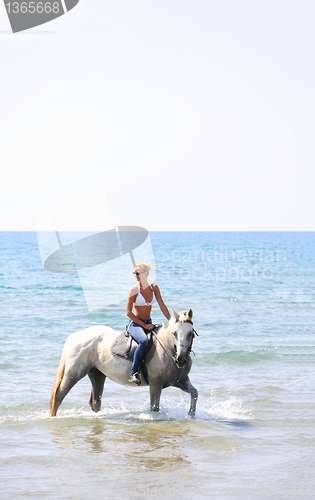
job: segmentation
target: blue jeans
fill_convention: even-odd
[[[131,376],[138,371],[138,369],[143,358],[144,353],[148,343],[148,339],[146,334],[141,326],[131,320],[130,321],[127,327],[127,331],[131,336],[138,344],[138,346],[135,351],[133,360],[133,364],[131,370]],[[141,320],[143,323],[150,324],[152,323],[151,318],[147,320]]]

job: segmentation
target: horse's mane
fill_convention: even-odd
[[[163,327],[164,331],[167,331],[173,328],[177,320],[176,319],[173,315],[168,322],[166,319],[162,324],[162,329]],[[179,315],[178,322],[183,323],[189,319],[188,312],[189,311],[181,311],[181,312],[177,314]]]

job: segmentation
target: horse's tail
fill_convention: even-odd
[[[50,415],[48,416],[54,416],[55,414],[56,395],[58,388],[59,388],[63,378],[65,370],[65,353],[63,349],[61,360],[57,370],[57,371],[53,385],[52,390],[50,402]]]

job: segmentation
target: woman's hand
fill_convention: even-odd
[[[153,329],[155,325],[153,324],[146,324],[145,327],[147,330],[152,330]]]

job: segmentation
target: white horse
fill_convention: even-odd
[[[131,361],[112,354],[111,347],[115,339],[121,332],[105,326],[93,326],[70,335],[64,346],[61,359],[53,385],[50,403],[50,416],[56,416],[57,411],[64,398],[75,384],[85,376],[89,376],[92,386],[89,404],[94,412],[100,411],[102,394],[106,377],[122,385],[137,387],[136,384],[128,382],[131,366]],[[172,308],[172,318],[163,325],[156,336],[156,348],[152,359],[146,363],[147,377],[141,376],[141,386],[150,385],[151,411],[159,411],[160,398],[162,389],[171,386],[177,387],[191,395],[190,416],[194,418],[198,395],[197,391],[192,385],[188,376],[192,365],[190,354],[193,339],[196,333],[191,322],[193,314],[192,309],[177,314]]]

